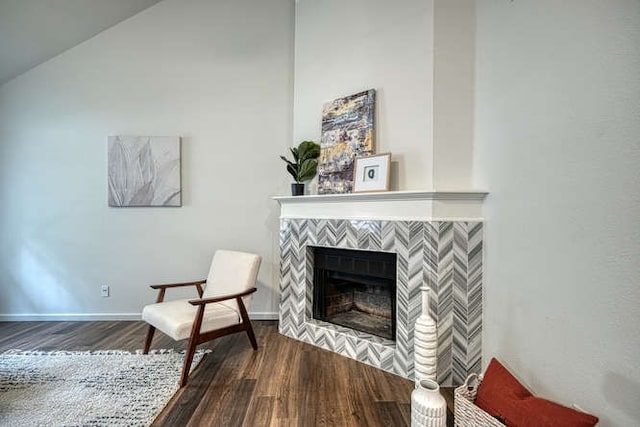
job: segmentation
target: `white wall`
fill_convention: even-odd
[[[372,88],[377,89],[376,134],[376,152],[393,152],[393,161],[391,185],[394,190],[431,189],[433,169],[432,155],[433,147],[432,113],[433,85],[433,0],[406,0],[395,2],[383,0],[356,0],[352,1],[330,0],[298,0],[296,8],[294,113],[293,131],[294,141],[307,139],[320,140],[320,123],[323,104],[334,99]]]
[[[566,404],[575,403],[601,417],[601,426],[640,425],[640,232],[640,2],[634,0],[588,1],[494,0],[477,3],[477,52],[475,162],[476,184],[491,191],[486,203],[484,359],[497,356],[537,393]]]
[[[165,0],[0,87],[0,205],[0,314],[45,314],[139,313],[143,305],[155,300],[147,284],[204,278],[214,250],[221,248],[254,251],[265,256],[259,276],[259,289],[251,311],[256,313],[277,311],[278,259],[278,206],[269,196],[286,191],[287,177],[278,155],[291,144],[294,1],[290,0],[242,0],[230,1],[190,0]],[[183,208],[107,208],[106,137],[114,135],[182,135]],[[111,285],[112,297],[103,299],[99,296],[99,284]]]
[[[472,182],[473,144],[474,85],[475,73],[475,0],[434,0],[434,65],[433,78],[434,82],[433,107],[433,187],[438,190],[465,190],[474,189]]]

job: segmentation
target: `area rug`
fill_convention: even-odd
[[[116,350],[85,352],[46,352],[13,350],[0,355],[0,426],[149,426],[177,390],[183,362],[183,354],[169,350],[154,351],[147,355]],[[197,366],[205,352],[200,350],[194,357],[192,370]]]

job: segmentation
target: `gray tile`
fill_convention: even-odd
[[[432,290],[430,313],[438,323],[438,381],[444,385],[460,385],[469,373],[478,372],[481,366],[482,296],[482,222],[442,222],[402,221],[302,219],[281,219],[280,248],[281,253],[280,282],[281,299],[279,307],[280,333],[340,354],[407,378],[413,378],[413,327],[421,309],[420,287],[425,284]],[[319,246],[393,252],[397,254],[397,321],[396,342],[312,319],[312,267],[311,246]]]

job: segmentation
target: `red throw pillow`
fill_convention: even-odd
[[[598,422],[598,418],[593,416],[532,395],[500,362],[492,358],[479,388],[475,404],[489,414],[497,418],[509,427],[592,427]]]

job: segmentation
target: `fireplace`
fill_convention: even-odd
[[[396,254],[392,253],[322,247],[313,247],[313,318],[391,340],[395,340],[396,320]]]
[[[438,355],[437,378],[440,385],[458,385],[463,383],[469,373],[481,371],[482,296],[482,221],[413,221],[282,218],[281,223],[281,296],[279,308],[279,332],[285,335],[345,356],[407,378],[413,378],[413,327],[421,311],[421,287],[427,284],[431,290],[431,314],[438,323]],[[375,335],[313,318],[314,292],[314,250],[319,247],[358,251],[392,253],[396,258],[395,321],[395,341]]]
[[[430,287],[430,315],[438,322],[437,379],[441,386],[462,385],[469,373],[481,371],[483,231],[481,203],[487,193],[477,192],[409,192],[366,193],[294,197],[284,196],[275,198],[281,204],[280,235],[280,272],[279,333],[409,379],[414,378],[414,325],[421,312],[421,286]],[[353,251],[392,253],[396,260],[395,291],[389,293],[395,300],[390,304],[395,310],[395,340],[314,318],[314,304],[318,299],[314,294],[315,248],[331,248]],[[353,306],[348,292],[336,299],[346,300],[345,305]],[[332,273],[338,278],[345,272]]]

